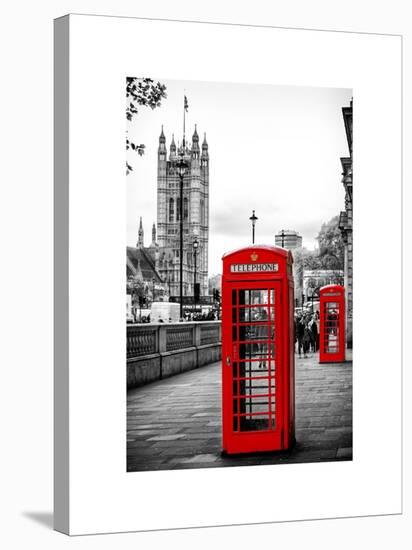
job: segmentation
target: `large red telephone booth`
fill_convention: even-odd
[[[288,449],[294,442],[295,393],[294,384],[294,292],[292,269],[293,258],[289,251],[271,246],[258,246],[243,248],[223,255],[222,300],[222,402],[223,452],[231,454]]]
[[[337,285],[328,285],[320,288],[320,340],[319,363],[332,362],[341,362],[345,361],[345,290],[343,286]]]

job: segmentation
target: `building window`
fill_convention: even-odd
[[[169,203],[169,222],[173,222],[174,220],[174,199],[172,198],[170,198]]]
[[[186,220],[188,219],[188,200],[186,196],[184,199],[184,204],[183,202],[184,208],[184,214],[183,219]]]
[[[204,225],[204,203],[203,198],[200,202],[200,221],[201,225]]]
[[[176,217],[176,221],[180,221],[180,198],[177,198],[177,204]]]

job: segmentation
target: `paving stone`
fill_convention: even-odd
[[[187,459],[182,460],[181,462],[182,464],[197,463],[207,463],[214,462],[216,461],[218,457],[216,455],[212,454],[199,454]]]
[[[185,435],[183,434],[176,434],[172,435],[164,435],[151,437],[146,441],[174,441],[185,438]]]
[[[306,359],[297,359],[296,364],[296,447],[284,453],[261,453],[231,457],[221,457],[221,398],[220,363],[216,363],[171,377],[128,392],[127,407],[128,471],[139,471],[190,468],[261,465],[338,460],[350,460],[352,456],[352,367],[350,362],[336,365],[319,365],[315,355]]]

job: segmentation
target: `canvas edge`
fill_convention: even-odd
[[[54,490],[54,529],[69,535],[69,333],[69,73],[70,19],[68,15],[54,20],[54,174],[54,218],[53,222],[54,232],[54,297],[54,348],[53,352],[54,370]]]

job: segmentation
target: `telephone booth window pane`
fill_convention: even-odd
[[[248,381],[244,388],[244,393],[239,395],[248,398],[259,398],[266,399],[270,396],[272,401],[276,400],[275,399],[274,390],[273,392],[274,386],[272,385],[268,385],[268,379],[264,380],[254,380]],[[260,382],[259,384],[256,382]]]
[[[251,398],[253,397],[243,398],[239,398],[239,406],[240,412],[247,414],[250,418],[252,416],[259,415],[268,414],[269,410],[269,396],[259,397]]]
[[[339,352],[339,304],[336,302],[326,302],[324,305],[324,317],[325,321],[324,342],[323,341],[325,353],[329,353],[334,354]]]
[[[259,358],[248,361],[243,361],[239,363],[240,367],[239,371],[240,373],[240,377],[245,377],[268,376],[270,370],[270,374],[274,373],[274,361],[269,361],[263,358]]]
[[[274,355],[274,343],[270,344],[267,342],[261,342],[257,343],[240,344],[239,348],[240,358],[266,358],[270,356],[273,357]]]
[[[240,431],[265,431],[269,429],[269,417],[265,415],[240,415]]]
[[[262,307],[250,307],[245,306],[239,308],[239,322],[245,322],[249,323],[254,322],[262,322],[268,320],[268,308],[264,306]]]
[[[271,338],[272,332],[268,324],[250,324],[248,325],[244,325],[239,327],[239,341],[246,341],[261,340]]]
[[[246,290],[241,289],[243,290],[239,290],[239,305],[251,305],[264,304],[268,304],[268,289],[254,289]]]
[[[249,303],[252,304],[267,304],[268,302],[268,291],[266,290],[250,290],[249,293]]]
[[[274,299],[275,301],[274,294],[274,289],[270,289],[270,304],[272,304],[272,306],[275,302]]]
[[[276,414],[275,347],[275,290],[271,289],[246,289],[232,290],[232,341],[236,358],[232,368],[233,382],[233,430],[239,432],[274,430],[276,426],[275,418]]]

